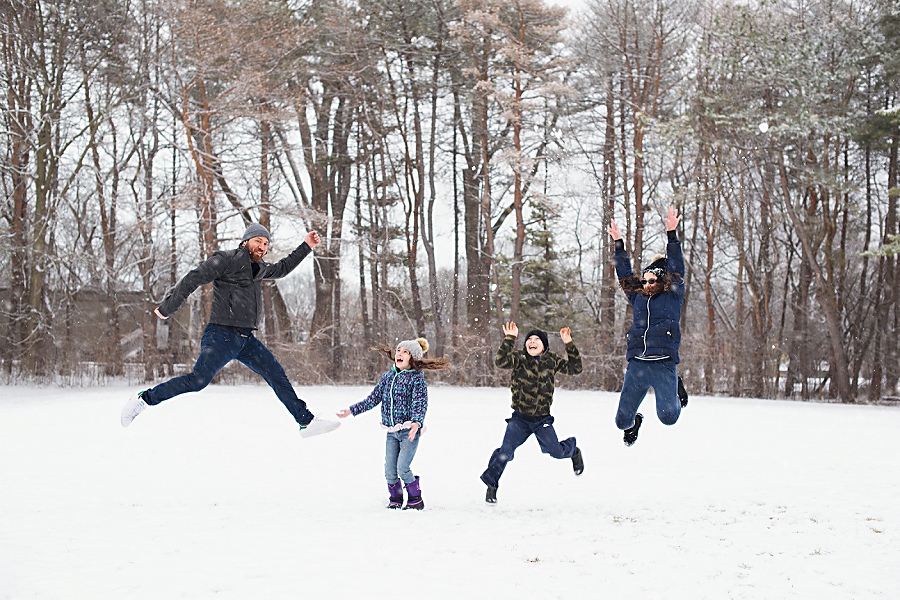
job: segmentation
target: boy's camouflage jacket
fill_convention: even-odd
[[[526,351],[515,349],[516,337],[507,335],[501,343],[495,358],[495,365],[502,369],[512,369],[510,380],[510,387],[512,394],[512,410],[531,416],[549,416],[555,387],[555,376],[559,372],[569,375],[582,373],[582,363],[580,355],[573,341],[565,345],[567,359],[547,350],[538,357],[529,356]]]

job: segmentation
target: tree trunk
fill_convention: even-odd
[[[788,180],[783,156],[779,156],[779,166],[786,210],[795,231],[800,241],[806,263],[813,277],[818,291],[817,295],[829,335],[832,355],[831,370],[832,381],[836,387],[834,391],[841,401],[850,403],[855,401],[851,393],[848,365],[835,292],[831,285],[827,282],[820,266],[816,260],[809,238],[793,207],[788,186]]]
[[[12,373],[13,358],[19,356],[26,340],[25,323],[27,312],[27,274],[29,270],[27,244],[28,200],[28,173],[30,169],[30,147],[28,141],[31,128],[29,82],[22,74],[14,85],[10,85],[7,95],[8,107],[4,114],[6,124],[5,128],[9,133],[9,153],[11,160],[9,167],[12,195],[12,211],[9,216],[10,254],[10,278],[11,306],[7,338],[10,344],[3,344],[2,355],[8,373]]]
[[[49,247],[48,236],[51,232],[51,224],[53,219],[58,168],[52,126],[57,121],[49,114],[43,121],[37,133],[37,148],[35,154],[35,195],[31,237],[31,259],[27,272],[26,299],[23,340],[27,340],[23,348],[22,362],[25,372],[43,375],[48,360],[52,362],[48,346],[49,324],[45,306],[44,287],[49,261],[48,251]]]
[[[900,352],[897,348],[896,338],[900,332],[900,311],[897,288],[900,283],[900,256],[880,256],[879,263],[879,280],[876,309],[876,323],[879,330],[875,333],[876,347],[873,355],[875,362],[872,370],[869,400],[879,400],[885,393],[894,394],[900,378]],[[900,161],[898,161],[898,150],[900,139],[895,134],[891,141],[889,152],[888,179],[889,196],[882,243],[887,244],[890,236],[897,234],[899,225],[897,195],[900,176]]]
[[[615,306],[615,299],[618,289],[613,255],[614,243],[606,236],[606,244],[600,244],[601,250],[600,262],[601,268],[600,303],[600,346],[605,357],[617,356],[615,361],[606,359],[607,366],[603,369],[601,379],[602,389],[609,391],[620,389],[621,369],[611,366],[619,363],[617,348],[619,337],[616,327]],[[611,74],[606,92],[606,112],[601,190],[602,222],[603,226],[609,223],[614,215],[616,187],[615,151],[616,143],[614,92],[614,82]]]
[[[311,200],[315,215],[313,219],[314,226],[324,237],[323,241],[316,249],[314,272],[316,287],[316,299],[310,334],[312,350],[330,358],[324,371],[333,379],[337,379],[343,374],[343,357],[341,335],[341,296],[340,263],[342,247],[343,216],[350,189],[350,178],[352,163],[348,154],[348,145],[353,109],[345,97],[336,98],[334,90],[326,89],[316,107],[317,118],[315,139],[311,136],[304,103],[299,105],[297,113],[300,120],[306,163],[312,186]],[[327,146],[328,139],[332,140],[330,150]]]
[[[142,343],[143,351],[144,381],[149,381],[155,378],[159,354],[157,348],[157,324],[158,318],[154,313],[157,303],[153,293],[155,256],[152,232],[154,219],[155,205],[153,181],[154,173],[153,160],[158,150],[158,133],[154,126],[151,131],[144,130],[138,150],[140,168],[143,174],[143,201],[136,206],[137,225],[139,232],[139,259],[138,267],[141,279],[144,298],[141,322],[143,330]]]
[[[422,224],[423,242],[428,261],[430,298],[435,332],[435,344],[433,356],[443,356],[446,342],[443,300],[438,279],[434,243],[435,239],[434,222],[434,209],[437,197],[436,180],[436,157],[438,121],[438,104],[441,67],[443,59],[444,21],[440,20],[432,69],[430,113],[430,134],[428,151],[429,163],[428,177],[430,193],[429,200]],[[453,175],[455,187],[455,170]]]
[[[115,150],[115,138],[113,138],[113,157],[112,188],[108,199],[104,185],[104,178],[98,145],[98,135],[99,125],[98,118],[95,114],[90,92],[90,87],[86,85],[84,89],[86,113],[90,134],[88,143],[94,168],[94,184],[100,215],[101,232],[104,255],[104,274],[106,310],[106,325],[103,338],[106,344],[106,374],[113,376],[122,375],[124,362],[121,347],[121,333],[118,315],[118,306],[116,286],[116,247],[118,168]]]
[[[195,82],[201,105],[201,109],[197,114],[198,123],[194,124],[189,120],[188,113],[190,88],[186,87],[182,90],[185,110],[183,119],[190,153],[194,161],[200,185],[199,193],[195,200],[195,208],[198,219],[198,239],[202,261],[210,258],[218,249],[217,225],[218,219],[214,188],[215,170],[211,162],[214,154],[211,135],[212,111],[207,98],[205,82],[201,79]],[[201,293],[201,320],[205,323],[209,318],[212,301],[212,286],[203,286]]]
[[[489,305],[489,287],[490,279],[485,251],[482,247],[482,234],[481,203],[478,190],[478,176],[469,168],[463,168],[463,200],[464,208],[467,291],[466,296],[467,320],[470,331],[476,335],[486,333],[490,312]]]

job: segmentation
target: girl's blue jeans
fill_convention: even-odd
[[[617,428],[624,430],[633,426],[636,413],[650,388],[655,391],[657,413],[660,421],[666,425],[674,425],[680,416],[681,406],[677,393],[677,372],[676,365],[672,359],[648,361],[633,359],[628,363],[615,420]]]
[[[237,360],[261,376],[269,385],[294,418],[298,424],[308,424],[314,415],[308,410],[305,402],[298,398],[283,368],[271,352],[253,335],[252,331],[214,324],[207,324],[201,340],[201,350],[191,373],[173,378],[151,389],[143,397],[148,404],[155,405],[183,393],[199,391],[207,386],[218,372],[231,360]]]
[[[409,429],[393,432],[388,432],[386,438],[385,463],[385,476],[388,484],[396,484],[400,479],[407,485],[416,480],[411,469],[411,463],[416,453],[421,433],[417,431],[413,441],[409,440]]]

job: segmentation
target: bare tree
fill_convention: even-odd
[[[13,198],[11,210],[7,211],[12,233],[13,286],[19,294],[11,316],[10,338],[20,357],[25,372],[42,373],[54,361],[51,349],[52,323],[48,309],[46,284],[51,274],[55,219],[62,200],[73,186],[84,164],[86,144],[77,144],[90,134],[75,100],[84,93],[85,86],[105,63],[120,41],[120,34],[126,22],[116,3],[87,7],[75,2],[44,3],[39,1],[15,0],[2,3],[3,76],[6,86],[4,120],[10,133],[8,149],[12,168],[4,171]]]

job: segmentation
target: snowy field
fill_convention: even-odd
[[[522,447],[502,479],[496,507],[485,505],[480,474],[502,437],[509,410],[509,390],[432,386],[425,433],[413,466],[421,478],[425,511],[387,511],[383,463],[384,438],[376,410],[346,421],[335,433],[304,440],[273,393],[266,386],[214,386],[150,409],[125,430],[118,423],[123,402],[138,388],[73,389],[0,386],[0,599],[86,599],[257,598],[492,599],[834,599],[900,598],[900,408],[693,397],[678,424],[668,429],[658,422],[650,397],[641,408],[646,418],[637,445],[626,449],[613,422],[616,394],[558,390],[553,411],[560,438],[575,435],[584,454],[585,474],[575,478],[569,460],[558,461],[541,454],[533,438]],[[370,387],[299,387],[298,392],[324,417],[366,396]]]

